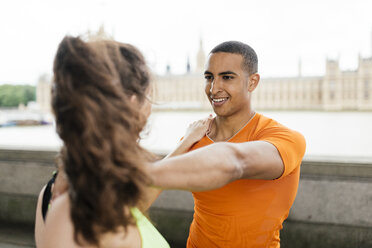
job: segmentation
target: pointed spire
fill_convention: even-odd
[[[96,34],[96,36],[101,37],[102,37],[106,36],[105,27],[104,29],[104,24],[102,23],[99,28]]]
[[[203,42],[201,37],[200,39],[199,50],[197,56],[197,61],[196,72],[199,73],[203,72],[204,71],[205,61],[205,54],[203,48]]]
[[[188,55],[187,59],[186,72],[188,75],[191,71],[190,60]]]
[[[86,34],[87,35],[87,39],[90,41],[105,40],[103,39],[109,40],[113,39],[113,35],[108,34],[105,29],[103,22],[99,27],[97,31],[95,32],[93,32],[89,29]]]
[[[166,74],[170,74],[171,72],[171,65],[170,67],[169,63],[167,63],[166,68]]]
[[[361,63],[362,58],[361,53],[359,50],[358,55],[358,68],[357,66],[358,70],[359,70]]]

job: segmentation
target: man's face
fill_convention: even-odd
[[[249,109],[250,105],[250,94],[248,87],[249,75],[242,69],[243,56],[236,54],[221,52],[218,53],[210,54],[206,66],[206,70],[204,74],[206,79],[205,92],[217,116],[226,117],[236,114],[238,114]]]

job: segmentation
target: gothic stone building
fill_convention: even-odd
[[[312,77],[303,77],[300,72],[298,77],[276,78],[262,78],[257,89],[253,92],[252,99],[254,109],[269,110],[313,110],[336,111],[355,111],[372,110],[372,57],[368,58],[361,58],[359,55],[359,61],[357,69],[352,71],[342,71],[339,66],[339,62],[334,60],[326,60],[326,71],[324,76]],[[154,100],[157,104],[154,108],[165,109],[196,109],[194,110],[210,109],[209,103],[204,93],[204,83],[203,70],[205,58],[201,44],[198,54],[197,65],[195,72],[190,72],[190,66],[188,65],[187,73],[183,75],[173,75],[169,73],[165,75],[158,75],[154,77],[155,93]]]

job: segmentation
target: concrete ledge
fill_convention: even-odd
[[[372,158],[367,158],[334,157],[314,156],[305,156],[301,168],[302,175],[320,175],[336,177],[339,176],[366,178],[372,178]],[[45,151],[23,150],[2,149],[0,146],[0,161],[20,161],[28,163],[36,163],[40,165],[48,165],[46,166],[54,165],[55,158],[57,154],[57,151]],[[165,151],[155,151],[160,157],[164,157],[168,153]]]
[[[288,221],[290,220],[284,222],[283,229],[280,234],[281,238],[281,247],[288,248],[368,248],[372,247],[372,229],[368,228],[348,226],[327,224],[313,224],[305,222]]]
[[[31,162],[44,163],[51,164],[49,163],[54,163],[56,155],[57,155],[57,151],[50,151],[28,150],[20,150],[4,149],[0,149],[0,161],[16,161]]]
[[[0,222],[4,221],[8,223],[22,223],[32,225],[34,225],[34,221],[35,217],[37,201],[37,196],[7,194],[5,193],[0,193]]]
[[[193,198],[191,192],[176,190],[164,190],[160,195],[153,204],[152,206],[153,208],[162,209],[171,209],[177,211],[186,211],[193,212],[194,210],[194,203]]]
[[[372,210],[372,158],[344,158],[306,157],[302,163],[301,172],[301,177],[298,194],[282,233],[282,246],[287,248],[326,247],[372,247]],[[38,193],[46,182],[50,179],[52,172],[55,168],[54,162],[57,151],[0,150],[0,222],[23,223],[33,224]],[[163,192],[153,205],[149,212],[151,218],[173,247],[184,247],[193,213],[193,200],[190,192],[172,190]]]
[[[186,246],[187,239],[189,232],[189,228],[193,218],[193,212],[189,211],[172,210],[161,208],[152,207],[149,211],[149,215],[151,220],[159,231],[165,238],[169,243],[172,248],[177,248],[177,247],[181,248]]]
[[[33,161],[28,162],[14,161],[13,162],[7,161],[0,161],[0,179],[1,185],[0,192],[12,194],[21,195],[37,196],[39,193],[42,187],[51,177],[53,172],[57,169],[51,162],[50,164],[44,163],[38,163]]]
[[[35,247],[34,236],[33,231],[34,227],[33,225],[29,225],[14,223],[7,223],[1,222],[0,227],[0,247],[3,248],[33,248]]]
[[[324,180],[304,178],[300,180],[299,190],[295,201],[290,213],[289,219],[291,220],[302,221],[312,223],[327,223],[339,225],[346,225],[372,228],[372,180],[368,181],[364,180],[358,181],[332,180]]]
[[[324,176],[337,177],[350,177],[365,178],[372,179],[372,158],[362,158],[322,157],[308,156],[304,158],[301,167],[301,175],[307,176],[308,175]]]

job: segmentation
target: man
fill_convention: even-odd
[[[254,50],[246,44],[234,41],[222,43],[213,49],[209,55],[205,73],[205,92],[216,114],[208,132],[200,141],[194,144],[189,153],[157,162],[152,172],[154,185],[164,188],[175,188],[193,191],[195,206],[194,218],[190,228],[190,232],[187,244],[187,248],[232,247],[280,247],[279,233],[283,222],[287,217],[296,195],[299,181],[300,166],[305,150],[305,141],[302,135],[254,111],[251,104],[252,93],[259,83],[260,77],[257,71],[257,56]]]

